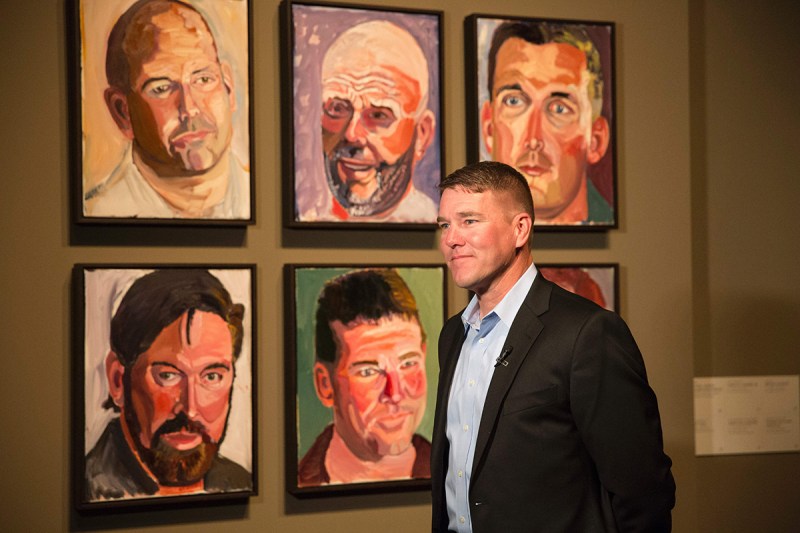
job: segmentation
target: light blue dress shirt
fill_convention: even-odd
[[[481,319],[477,298],[473,297],[461,316],[466,335],[457,364],[448,400],[446,434],[449,444],[448,469],[445,481],[446,499],[450,530],[465,533],[472,532],[469,505],[469,486],[475,448],[482,411],[497,359],[501,355],[507,335],[514,320],[538,273],[533,263],[493,310]]]

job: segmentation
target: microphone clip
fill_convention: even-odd
[[[494,367],[496,368],[500,365],[504,366],[508,366],[509,362],[507,360],[513,349],[513,346],[507,346],[503,348],[501,353],[497,358]]]

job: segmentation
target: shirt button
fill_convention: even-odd
[[[475,385],[475,381],[476,380],[472,379],[470,380],[469,380],[468,384],[470,387]]]
[[[485,338],[480,338],[478,342],[480,343],[478,344],[484,344],[485,340]]]
[[[463,476],[463,471],[461,470],[459,470],[457,475],[458,475],[459,478],[462,478]]]
[[[469,425],[467,424],[466,423],[463,427],[463,429],[465,432],[469,430]]]
[[[462,524],[466,523],[464,522],[466,521],[464,516],[460,516],[459,518],[459,522]]]

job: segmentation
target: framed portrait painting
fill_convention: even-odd
[[[73,160],[73,207],[75,222],[89,224],[245,225],[254,223],[254,185],[252,161],[251,40],[250,0],[70,0],[71,25],[69,34],[71,63],[71,149]]]
[[[615,26],[613,22],[594,22],[570,20],[508,17],[475,14],[465,18],[467,158],[470,163],[489,160],[502,162],[516,168],[528,182],[534,200],[535,224],[539,230],[606,230],[618,227],[618,213],[616,168],[615,59]]]
[[[98,265],[78,264],[73,269],[74,307],[74,379],[73,474],[76,508],[87,511],[116,507],[182,504],[188,502],[246,498],[257,493],[255,389],[255,265]]]
[[[430,444],[438,379],[437,342],[445,317],[446,274],[444,265],[286,265],[284,270],[286,307],[286,440],[287,490],[298,497],[430,489]]]
[[[536,266],[540,274],[554,283],[567,290],[590,300],[608,310],[620,313],[619,296],[619,266],[615,263],[608,263],[582,264],[571,263],[567,264],[537,264]]]
[[[285,1],[281,4],[284,150],[284,216],[288,228],[434,229],[439,197],[437,186],[443,173],[442,44],[442,12],[363,6]]]

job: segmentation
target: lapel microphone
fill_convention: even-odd
[[[503,348],[501,353],[497,358],[494,366],[495,368],[502,364],[504,366],[508,366],[509,362],[507,360],[513,349],[513,346],[507,346]]]

